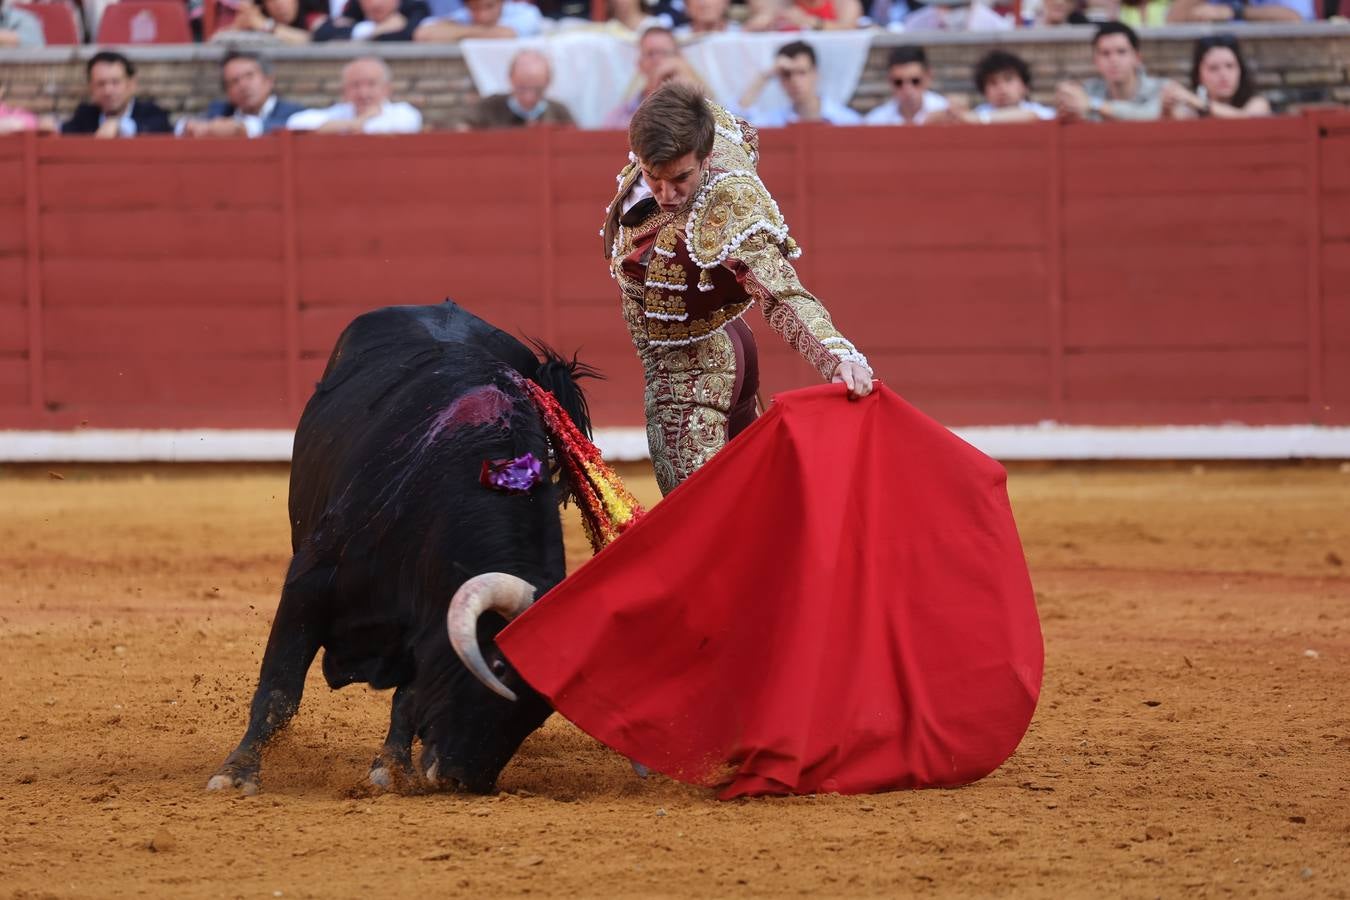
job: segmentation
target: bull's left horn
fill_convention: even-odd
[[[447,614],[447,628],[452,648],[469,671],[491,690],[510,701],[517,701],[517,696],[493,674],[486,664],[477,640],[477,621],[486,610],[494,610],[510,621],[528,609],[534,600],[534,588],[521,578],[503,573],[490,572],[475,576],[464,583],[452,598]]]

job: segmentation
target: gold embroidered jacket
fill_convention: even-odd
[[[711,102],[718,126],[708,174],[687,210],[671,214],[658,209],[634,224],[622,225],[624,201],[642,174],[634,156],[618,177],[618,192],[609,207],[603,235],[607,260],[626,300],[642,308],[648,344],[655,346],[686,345],[705,339],[741,315],[757,300],[770,325],[828,380],[842,358],[866,364],[865,358],[837,331],[823,305],[801,285],[789,260],[801,255],[776,204],[757,174],[758,134],[747,124]]]

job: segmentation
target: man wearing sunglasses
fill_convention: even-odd
[[[917,46],[900,46],[891,52],[888,62],[888,74],[892,88],[892,98],[873,109],[863,118],[867,125],[923,125],[930,116],[948,109],[950,105],[945,98],[930,89],[932,78],[925,50]]]

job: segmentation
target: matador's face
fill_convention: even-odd
[[[689,203],[701,184],[708,162],[706,158],[700,160],[695,153],[691,153],[664,164],[649,165],[640,161],[642,176],[647,186],[652,192],[654,198],[664,212],[677,212]]]

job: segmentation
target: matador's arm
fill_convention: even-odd
[[[864,355],[838,331],[823,304],[802,286],[791,263],[783,254],[778,244],[766,234],[758,233],[746,239],[729,262],[747,292],[758,302],[769,325],[805,358],[826,380],[830,380],[841,361],[850,360],[872,372]]]

